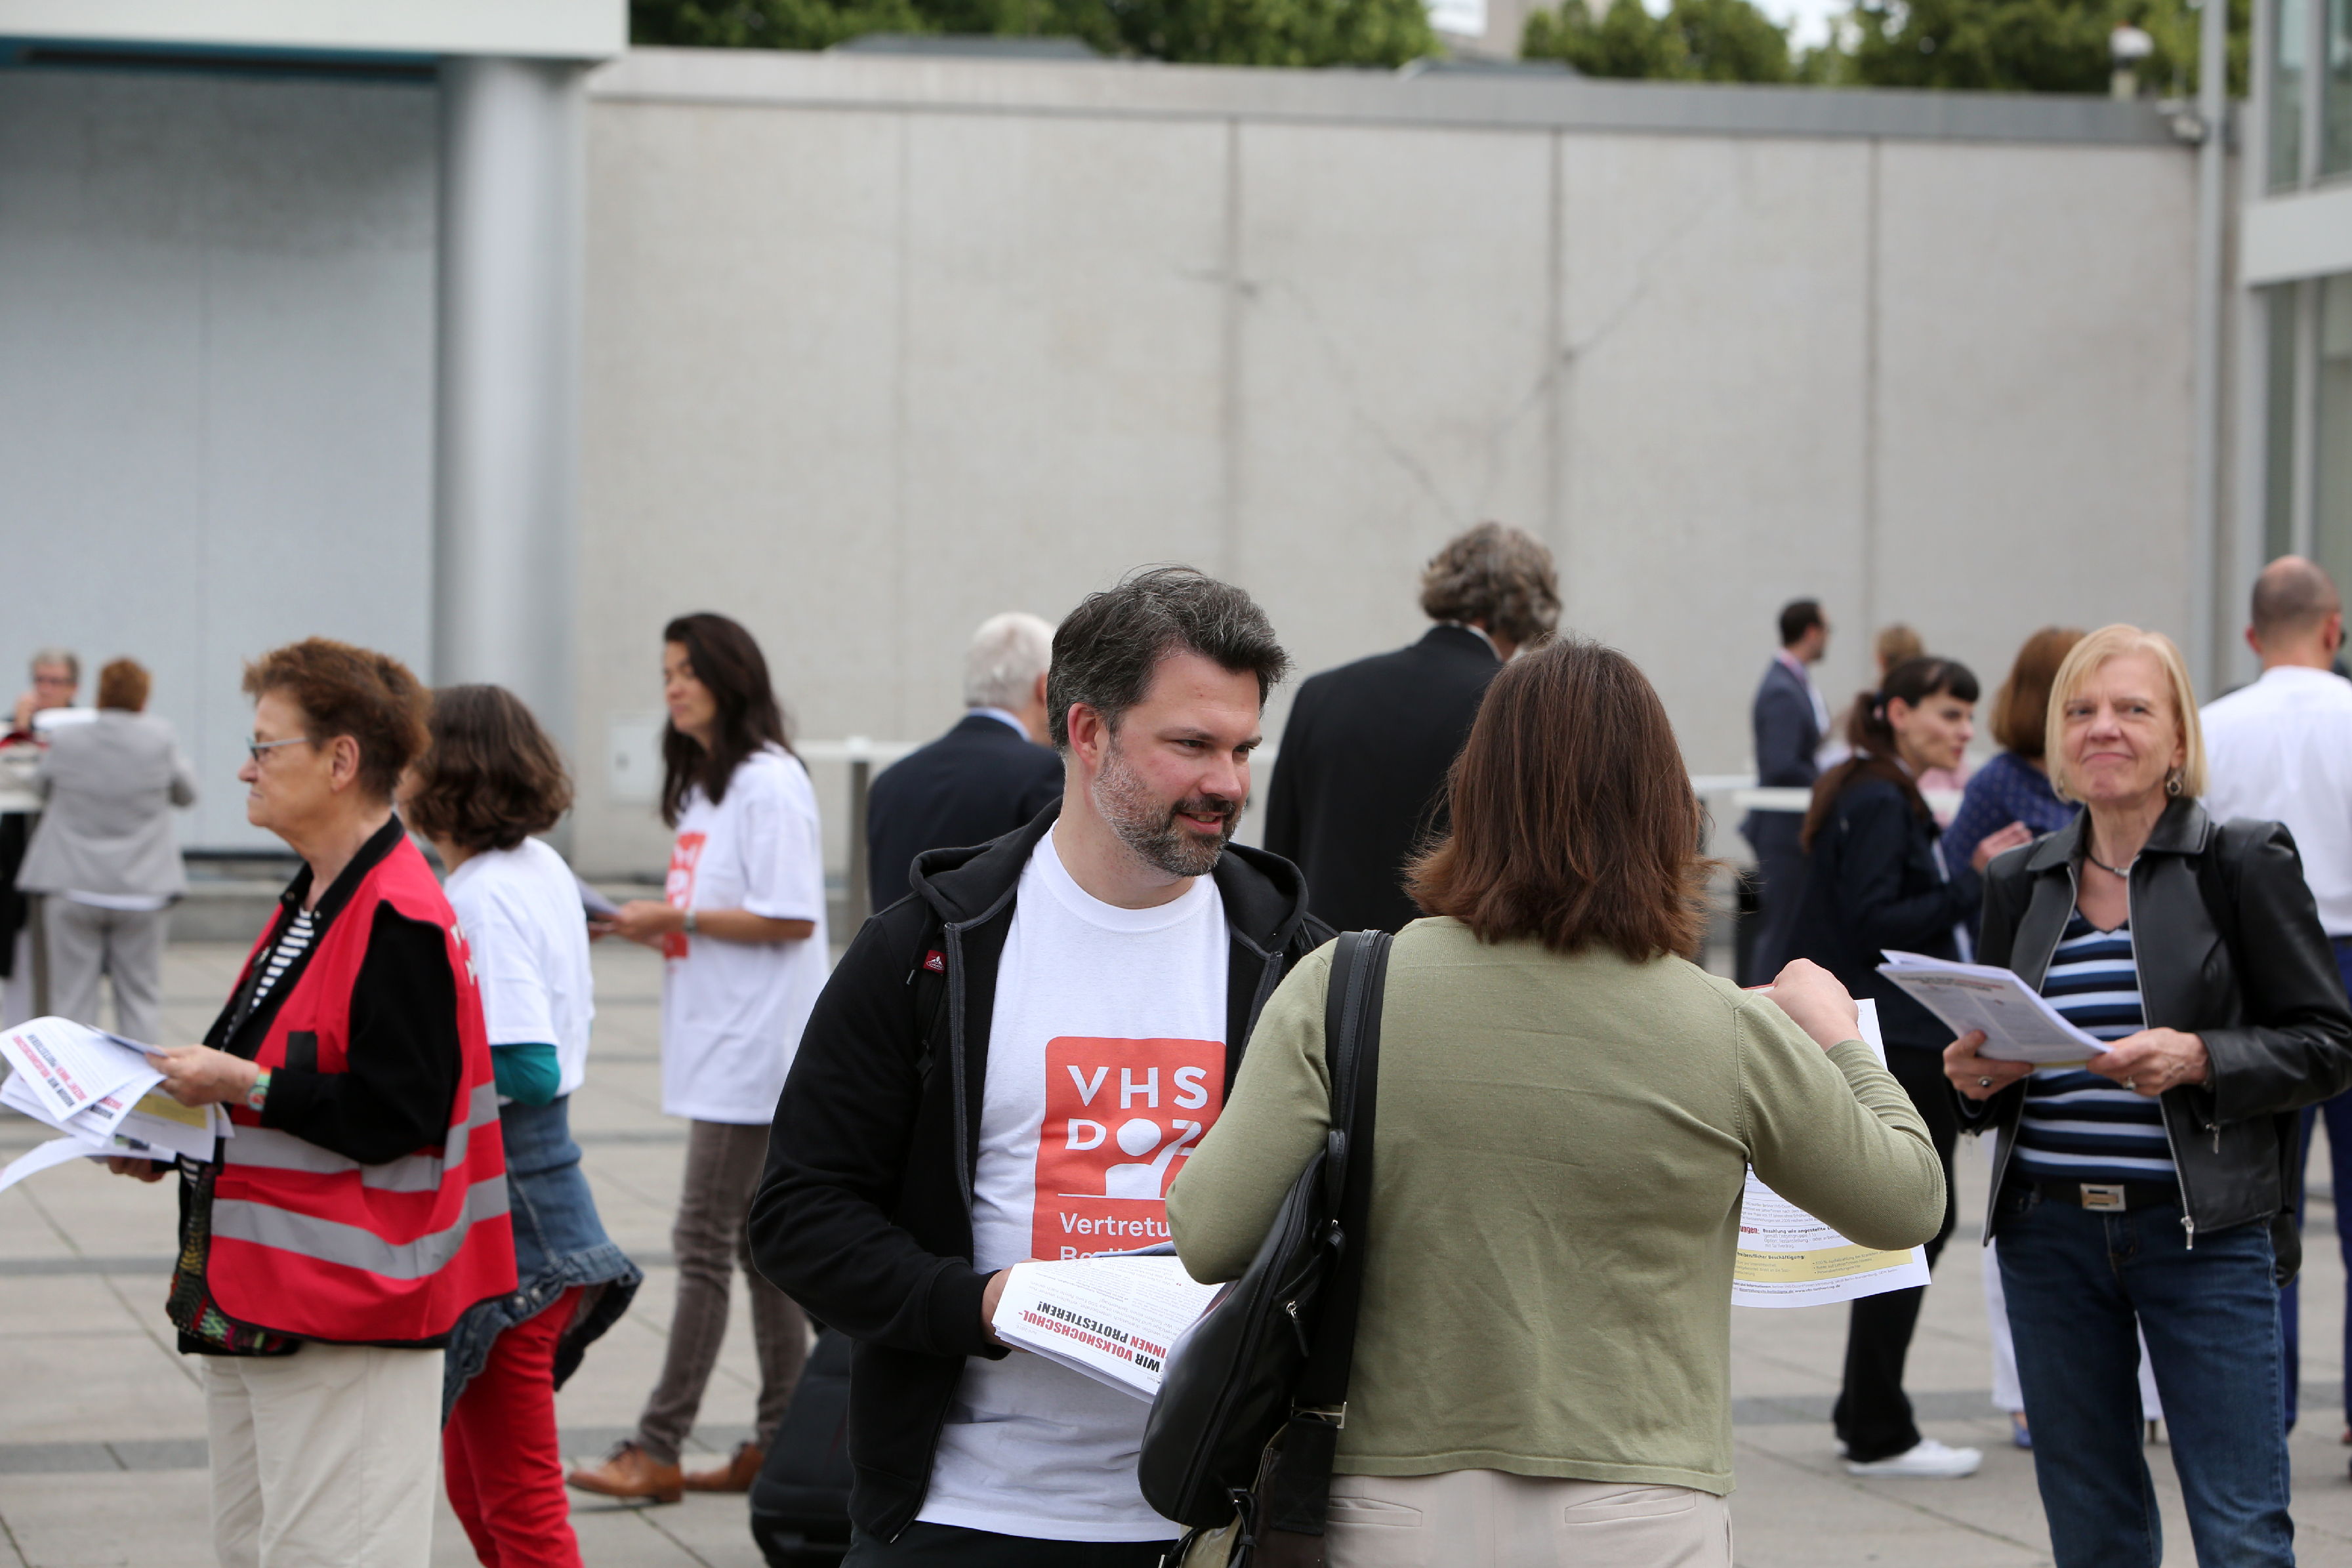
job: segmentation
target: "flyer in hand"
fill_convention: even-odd
[[[2012,971],[2000,967],[1952,962],[1890,950],[1878,971],[1954,1030],[1954,1038],[1976,1029],[1988,1037],[1978,1054],[1987,1058],[2049,1066],[2080,1064],[2106,1051],[2108,1046],[2074,1025]]]
[[[47,1016],[0,1035],[0,1056],[14,1071],[0,1087],[0,1102],[66,1135],[37,1147],[0,1170],[0,1191],[30,1175],[76,1158],[134,1157],[170,1162],[183,1154],[200,1160],[211,1159],[218,1138],[233,1135],[232,1124],[219,1105],[184,1106],[160,1091],[161,1076],[148,1061],[144,1046],[61,1018]]]
[[[1179,1336],[1202,1315],[1223,1286],[1194,1283],[1174,1256],[1111,1256],[1070,1260],[1025,1262],[1013,1267],[991,1323],[999,1338],[1013,1348],[1035,1353],[1148,1403],[1158,1394],[1166,1358]]]
[[[1733,1305],[1760,1308],[1788,1308],[1840,1302],[1929,1283],[1929,1272],[1924,1247],[1887,1252],[1860,1246],[1773,1192],[1750,1170],[1746,1177],[1732,1294]],[[1884,1063],[1885,1052],[1874,1001],[1863,1000],[1857,1003],[1861,1037]]]

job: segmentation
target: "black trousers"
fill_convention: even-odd
[[[1802,816],[1794,812],[1753,813],[1743,824],[1757,856],[1757,927],[1738,984],[1750,986],[1769,984],[1792,957],[1795,925],[1808,889],[1808,862],[1801,843]]]
[[[1905,1365],[1924,1295],[1922,1287],[1866,1297],[1852,1304],[1842,1389],[1833,1411],[1834,1428],[1851,1460],[1868,1463],[1904,1453],[1921,1441],[1909,1401],[1903,1389]],[[1948,1196],[1942,1225],[1925,1250],[1931,1268],[1954,1229],[1957,1215],[1952,1162],[1958,1131],[1957,1110],[1938,1051],[1890,1045],[1888,1066],[1925,1121],[1944,1167]]]
[[[910,1524],[897,1541],[887,1543],[857,1532],[841,1568],[898,1568],[901,1564],[932,1568],[1156,1568],[1171,1542],[1093,1542],[1034,1540],[928,1522]]]

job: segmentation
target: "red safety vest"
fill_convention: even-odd
[[[445,931],[457,992],[462,1075],[445,1142],[374,1166],[362,1164],[276,1128],[239,1104],[229,1110],[236,1131],[226,1141],[213,1203],[207,1285],[224,1312],[257,1328],[328,1342],[399,1343],[445,1336],[472,1303],[515,1289],[517,1279],[498,1102],[481,1006],[466,943],[455,915],[419,851],[404,837],[362,881],[323,932],[278,1009],[255,1058],[265,1068],[285,1066],[294,1037],[321,1073],[346,1072],[351,999],[380,903]],[[269,942],[267,931],[247,959],[248,974]]]

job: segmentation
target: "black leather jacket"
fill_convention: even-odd
[[[2296,1191],[2294,1112],[2352,1087],[2352,1009],[2288,829],[2272,821],[2214,825],[2194,800],[2170,802],[2131,869],[2126,886],[2135,962],[2147,1026],[2196,1033],[2211,1061],[2207,1083],[2178,1087],[2161,1095],[2162,1117],[2181,1186],[2188,1238],[2256,1221],[2272,1224],[2282,1280],[2291,1277],[2301,1257],[2291,1219]],[[2074,824],[1997,858],[1987,869],[1980,962],[2009,967],[2038,988],[2074,907],[2085,817],[2078,813]],[[2000,1137],[1991,1182],[1998,1196],[2025,1097],[2022,1082],[1980,1102],[1961,1100],[1964,1128],[1996,1127]]]

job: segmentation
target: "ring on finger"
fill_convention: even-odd
[[[1990,1077],[1979,1077],[1977,1081],[1979,1088],[1989,1088],[1992,1086],[1994,1080]]]

